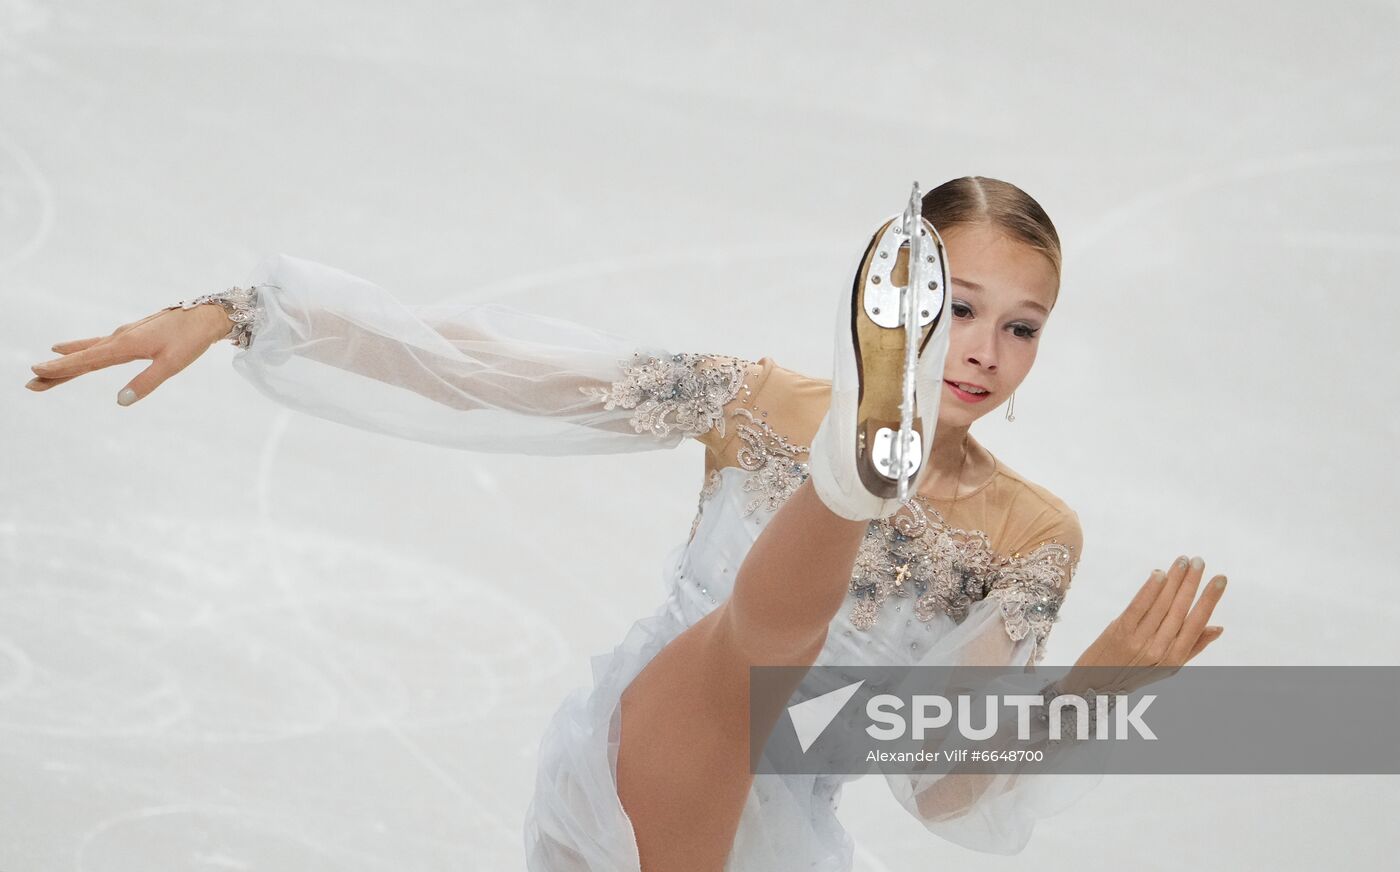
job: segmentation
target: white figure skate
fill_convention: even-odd
[[[905,213],[889,218],[873,236],[856,270],[852,289],[840,296],[831,405],[814,438],[809,458],[812,481],[820,499],[835,513],[852,520],[882,519],[896,512],[911,496],[927,464],[937,422],[949,333],[948,266],[943,243],[934,227],[921,216],[922,197],[916,181]]]

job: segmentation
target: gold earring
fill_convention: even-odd
[[[1009,422],[1014,422],[1015,418],[1013,413],[1015,392],[1014,391],[1009,399],[1006,414],[1006,420]]]

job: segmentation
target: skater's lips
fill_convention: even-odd
[[[953,379],[946,379],[944,380],[950,384],[955,385],[963,384],[990,393],[990,389],[976,383],[968,381]]]

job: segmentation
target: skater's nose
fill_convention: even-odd
[[[968,363],[991,372],[995,372],[997,368],[997,358],[995,338],[992,331],[971,327],[964,330],[965,352],[965,359]]]

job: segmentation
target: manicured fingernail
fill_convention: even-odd
[[[124,406],[128,406],[136,401],[137,397],[134,391],[129,387],[121,390],[118,395],[117,400],[118,404]]]
[[[1182,555],[1177,558],[1176,563],[1177,568],[1186,568],[1188,564],[1188,560],[1186,556]]]
[[[1227,578],[1224,576],[1219,576],[1214,580],[1214,584],[1217,590],[1223,591],[1227,584]]]
[[[1199,570],[1203,568],[1203,560],[1198,556],[1192,558],[1190,565],[1192,569]]]

